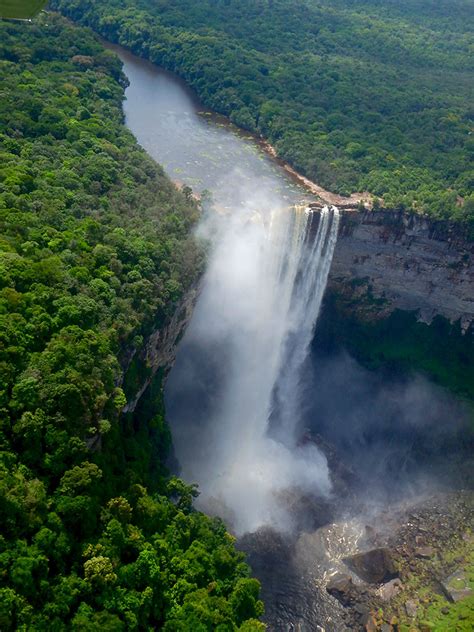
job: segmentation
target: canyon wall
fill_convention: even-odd
[[[474,320],[474,242],[469,240],[467,227],[451,222],[437,221],[402,211],[379,210],[375,211],[342,211],[340,230],[329,279],[328,288],[346,299],[346,303],[363,319],[383,319],[396,309],[416,312],[418,320],[428,323],[438,314],[451,322],[460,321],[462,330],[466,331]]]
[[[190,321],[199,292],[199,285],[195,284],[186,292],[168,323],[152,331],[145,341],[140,350],[133,349],[123,360],[124,376],[124,385],[127,396],[127,403],[123,410],[124,413],[133,413],[142,396],[152,381],[156,373],[161,369],[166,373],[171,367],[175,359],[178,344]],[[133,369],[134,376],[130,378],[131,369]],[[128,380],[128,389],[126,386]]]
[[[360,333],[354,330],[354,322],[380,324],[386,323],[390,340],[395,337],[388,319],[395,310],[414,313],[418,321],[429,324],[437,316],[441,316],[465,332],[474,330],[474,242],[469,240],[467,228],[452,222],[436,221],[405,212],[384,210],[368,211],[342,210],[338,240],[328,281],[327,297],[336,297],[338,307],[336,313],[327,305],[323,308],[317,331],[320,341],[328,338],[341,342],[357,357],[360,350]],[[198,284],[187,292],[170,321],[149,335],[140,350],[132,349],[122,360],[125,377],[123,386],[128,400],[124,412],[133,413],[141,397],[159,370],[167,371],[173,363],[177,345],[190,320],[199,291]],[[471,335],[447,340],[454,355],[469,346]],[[380,341],[381,333],[370,330],[368,337],[370,347]],[[439,349],[440,363],[446,365],[446,349]],[[416,330],[414,336],[424,336],[429,329]]]

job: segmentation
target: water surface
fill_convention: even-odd
[[[273,159],[266,154],[256,139],[233,126],[223,117],[207,111],[202,105],[193,91],[175,75],[139,58],[120,47],[108,44],[110,48],[118,53],[124,64],[124,71],[129,80],[124,107],[126,123],[146,151],[162,165],[171,179],[191,187],[196,192],[210,191],[218,207],[229,209],[236,205],[251,204],[264,191],[267,196],[271,193],[276,203],[293,204],[308,196],[307,191],[292,180],[291,176]]]

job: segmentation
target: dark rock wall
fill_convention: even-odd
[[[451,322],[460,321],[463,331],[467,330],[474,319],[474,242],[469,240],[467,227],[456,223],[432,220],[401,211],[342,211],[340,230],[329,279],[329,289],[352,300],[352,307],[364,319],[383,319],[396,309],[417,312],[419,320],[429,323],[439,314]]]

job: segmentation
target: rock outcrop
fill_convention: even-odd
[[[129,367],[132,361],[137,359],[137,352],[139,361],[146,369],[146,378],[142,380],[136,392],[123,409],[124,413],[133,412],[143,394],[150,384],[159,369],[169,370],[174,361],[178,342],[184,333],[192,315],[199,291],[198,286],[193,286],[186,293],[168,323],[152,332],[148,337],[139,351],[132,350],[126,359],[126,363]],[[124,367],[124,375],[126,372],[126,367]]]
[[[356,554],[346,558],[343,560],[349,568],[365,581],[371,583],[379,583],[386,582],[398,576],[392,560],[390,550],[383,547],[378,548]]]
[[[396,309],[416,312],[419,320],[429,323],[439,314],[451,322],[460,321],[462,329],[466,331],[474,320],[474,242],[470,241],[467,227],[458,223],[434,220],[411,213],[399,211],[380,210],[376,211],[343,211],[338,239],[328,283],[329,288],[353,301],[354,307],[363,318],[373,319],[384,318]]]

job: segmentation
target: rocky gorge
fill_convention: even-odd
[[[262,581],[269,630],[332,631],[346,630],[383,631],[436,630],[437,618],[468,626],[472,579],[473,496],[471,491],[426,494],[380,508],[355,504],[350,498],[353,493],[358,497],[360,484],[357,474],[329,436],[308,437],[303,440],[314,441],[324,453],[330,466],[336,497],[328,500],[311,498],[292,501],[295,512],[300,512],[304,525],[301,534],[289,538],[267,529],[244,537],[239,545],[248,555],[253,570]],[[394,314],[410,316],[410,325],[429,332],[437,318],[446,322],[466,348],[471,344],[473,309],[472,243],[459,226],[433,222],[401,212],[381,210],[377,211],[345,211],[342,215],[339,236],[329,280],[328,295],[316,336],[324,338],[334,305],[338,305],[339,318],[346,319],[349,310],[353,319],[368,326],[387,323]],[[154,383],[159,387],[174,362],[177,346],[189,323],[200,290],[194,286],[179,306],[170,322],[150,335],[139,352],[127,359],[129,394],[126,412],[139,418],[153,393]],[[463,461],[469,453],[468,448],[460,453]],[[130,391],[132,372],[137,380]]]
[[[377,479],[376,461],[390,462],[393,473],[407,462],[407,444],[412,461],[419,457],[419,446],[411,449],[412,426],[397,417],[400,411],[396,408],[390,417],[359,430],[345,411],[337,411],[349,446],[345,452],[334,438],[322,428],[319,438],[309,434],[328,460],[334,491],[329,499],[287,495],[288,504],[301,516],[300,531],[290,537],[268,529],[241,538],[239,545],[248,555],[253,572],[261,580],[269,630],[283,631],[393,629],[400,625],[416,625],[426,606],[401,569],[417,578],[420,564],[410,569],[416,542],[405,529],[410,519],[406,505],[403,511],[396,503],[369,505],[360,491],[368,482],[367,472],[359,474],[346,453],[354,448],[350,441],[373,434],[382,435],[381,444],[364,444],[363,451],[356,451],[356,461],[369,461],[370,479]],[[362,375],[370,388],[372,376],[396,365],[398,377],[417,371],[466,396],[472,387],[473,251],[467,230],[459,224],[430,220],[403,211],[344,208],[325,298],[312,346],[315,356],[344,349],[366,367],[381,370]],[[288,184],[258,154],[255,161],[252,141],[231,135],[221,122],[196,117],[194,101],[176,114],[178,98],[166,100],[176,87],[176,81],[127,54],[123,57],[131,83],[125,108],[129,125],[147,150],[185,184],[199,190],[199,185],[214,189],[216,201],[226,212],[248,202],[242,190],[256,207],[273,199],[270,195],[259,198],[258,191],[277,181],[278,195],[287,195],[286,204],[296,203],[308,193],[302,189],[288,191]],[[127,404],[125,411],[139,425],[144,416],[152,416],[166,376],[175,360],[176,348],[186,331],[199,293],[195,287],[168,324],[157,328],[124,361]],[[448,546],[472,528],[472,516],[450,511],[450,496],[427,495],[440,505],[440,516],[450,513],[447,540],[443,540],[442,518],[438,528],[425,517],[433,538],[418,546],[437,547],[432,541]],[[394,568],[375,582],[363,581],[342,559],[387,548]],[[191,401],[193,421],[206,413],[202,400],[216,385],[200,364],[195,399],[184,390],[182,375],[178,398]],[[393,601],[399,593],[399,582],[404,585],[403,599],[416,601],[413,617]],[[418,420],[423,416],[423,407],[436,407],[440,394],[425,388]],[[311,399],[328,385],[320,373],[306,393]],[[342,601],[331,589],[332,572],[341,573]],[[387,389],[393,389],[391,377],[380,393],[378,408],[386,407]],[[432,425],[459,413],[448,405],[441,416],[429,421]],[[421,446],[434,426],[419,430],[417,440]],[[387,447],[400,442],[401,451],[387,459]],[[341,384],[336,399],[347,399],[347,385]],[[172,432],[176,431],[176,421],[169,406],[167,412]],[[408,439],[392,426],[398,421]],[[425,452],[423,465],[430,461],[433,452]],[[418,495],[409,506],[426,501]],[[450,445],[457,442],[460,434],[454,433]],[[363,417],[374,401],[369,398]],[[179,464],[174,460],[171,467],[179,472]],[[327,422],[333,425],[335,417],[329,414]],[[390,591],[390,600],[381,598]],[[312,417],[320,424],[320,414]],[[350,371],[348,384],[354,380]],[[169,379],[165,388],[170,393]]]

